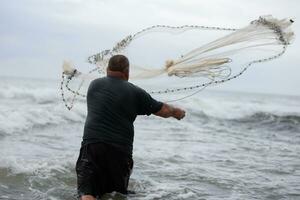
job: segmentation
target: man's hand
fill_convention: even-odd
[[[180,120],[185,117],[185,111],[179,108],[175,108],[174,111],[173,117],[177,119],[178,120]]]
[[[155,115],[165,118],[173,117],[179,120],[180,120],[185,117],[185,111],[179,108],[177,108],[168,104],[164,103],[161,109],[161,110],[156,113],[155,114]]]

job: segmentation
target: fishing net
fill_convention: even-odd
[[[286,19],[279,20],[270,16],[262,16],[258,19],[253,21],[247,26],[239,29],[190,25],[186,25],[177,27],[161,25],[149,27],[126,37],[115,45],[112,49],[106,50],[88,57],[87,61],[94,66],[90,71],[84,72],[80,71],[69,62],[64,62],[61,85],[61,89],[62,97],[66,107],[70,110],[74,105],[76,99],[84,100],[89,82],[94,79],[106,76],[106,68],[110,57],[117,54],[122,54],[128,56],[130,63],[130,81],[143,88],[153,96],[163,101],[177,101],[193,95],[207,87],[229,81],[242,75],[251,65],[268,61],[275,59],[284,54],[294,35],[290,28],[294,20]]]

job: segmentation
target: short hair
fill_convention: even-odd
[[[128,70],[129,66],[129,61],[127,57],[123,55],[115,55],[111,57],[108,64],[108,69],[112,71],[118,71],[123,72],[127,70]]]

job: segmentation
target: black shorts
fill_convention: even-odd
[[[91,195],[95,197],[101,197],[103,194],[108,193],[115,191],[123,194],[127,194],[127,189],[130,175],[132,170],[133,164],[133,160],[130,156],[114,146],[104,143],[95,143],[82,146],[80,150],[80,154],[76,164],[77,182],[77,187],[79,198],[83,195]]]

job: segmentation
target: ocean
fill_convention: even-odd
[[[164,119],[154,116],[139,116],[135,123],[134,159],[135,163],[129,186],[136,193],[125,196],[115,193],[106,195],[103,199],[153,200],[163,199],[172,200],[209,200],[228,199],[232,200],[249,199],[300,199],[300,97],[290,96],[213,91],[215,90],[204,90],[196,95],[178,102],[173,103],[186,109],[186,118],[180,121],[173,119]],[[0,86],[0,199],[48,200],[67,200],[76,199],[76,176],[74,168],[78,156],[86,113],[86,105],[84,101],[76,102],[74,109],[70,112],[65,108],[60,96],[59,81],[1,77]]]

